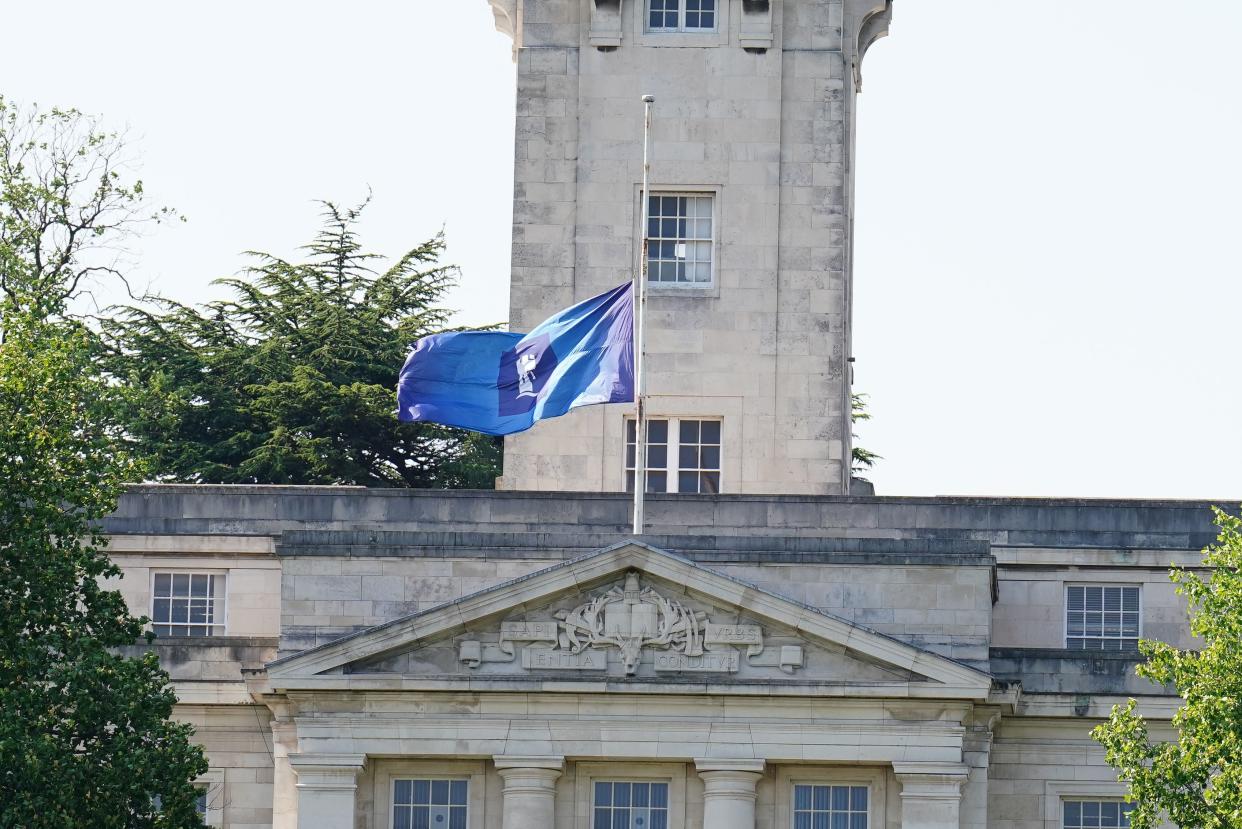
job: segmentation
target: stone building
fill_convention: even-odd
[[[1116,703],[1134,695],[1156,723],[1168,721],[1178,697],[1133,677],[1139,636],[1190,645],[1184,607],[1165,576],[1169,564],[1195,565],[1214,532],[1207,503],[872,497],[849,494],[849,386],[854,104],[867,45],[886,32],[892,9],[882,0],[490,0],[519,66],[511,317],[518,328],[629,278],[636,267],[642,197],[652,206],[649,477],[648,534],[631,537],[627,471],[634,438],[625,405],[580,410],[508,440],[500,491],[438,493],[335,487],[134,486],[106,525],[127,601],[154,621],[155,647],[211,760],[202,802],[209,824],[237,829],[600,829],[1106,829],[1125,825],[1122,791],[1088,732]],[[641,194],[641,93],[656,95],[651,194]]]

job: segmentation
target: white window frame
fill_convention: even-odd
[[[378,760],[374,775],[374,817],[377,829],[391,829],[394,825],[395,803],[395,785],[397,780],[467,780],[467,829],[484,829],[485,793],[486,779],[484,766],[482,762],[442,760],[432,761]]]
[[[681,244],[698,243],[706,242],[710,253],[710,259],[708,263],[708,279],[704,281],[679,280],[671,281],[658,281],[653,279],[650,266],[650,236],[648,248],[648,288],[655,287],[663,289],[707,289],[717,282],[718,252],[718,199],[716,193],[711,191],[697,191],[678,189],[659,189],[652,187],[649,192],[650,198],[671,198],[704,199],[710,200],[710,217],[711,229],[710,236],[705,239],[695,236],[679,240]],[[648,206],[647,214],[649,221],[652,217]],[[697,217],[690,216],[684,221],[689,221]],[[648,228],[643,228],[643,235],[647,233]],[[667,241],[667,237],[657,237]]]
[[[687,0],[675,0],[678,4],[678,23],[675,28],[663,27],[651,28],[650,21],[652,0],[642,0],[642,26],[645,32],[651,34],[714,34],[721,30],[722,8],[728,4],[731,0],[714,0],[713,21],[713,26],[709,28],[705,27],[686,28]]]
[[[774,825],[786,829],[794,829],[794,785],[831,786],[862,786],[868,788],[868,829],[883,829],[886,825],[887,776],[885,769],[861,767],[852,769],[843,767],[815,769],[785,766],[777,769],[776,819]]]
[[[1091,803],[1101,804],[1110,803],[1117,803],[1122,806],[1126,805],[1124,798],[1104,797],[1093,795],[1078,795],[1076,796],[1064,796],[1060,798],[1058,806],[1057,825],[1060,829],[1067,829],[1064,819],[1064,810],[1066,802]],[[1082,829],[1081,825],[1078,827],[1072,827],[1069,829]],[[1104,829],[1109,829],[1109,827],[1104,827]]]
[[[701,415],[676,415],[653,414],[645,416],[645,421],[664,420],[668,422],[668,437],[665,470],[666,478],[665,494],[691,495],[696,494],[720,494],[726,492],[724,475],[726,436],[726,425],[724,417]],[[678,474],[681,470],[679,458],[680,442],[680,425],[682,421],[708,421],[720,423],[720,440],[717,473],[721,478],[717,493],[681,493],[678,489]],[[635,464],[633,471],[628,465],[628,438],[629,424],[635,421],[633,416],[627,416],[623,425],[622,492],[628,492],[628,476],[631,471],[636,472],[639,458],[639,436],[636,429]],[[647,471],[661,471],[649,467]]]
[[[712,231],[710,277],[708,282],[653,282],[648,273],[647,296],[719,296],[721,239],[722,187],[691,184],[649,183],[648,193],[653,196],[712,197]],[[639,182],[635,185],[634,246],[633,262],[636,268],[642,268],[642,242],[647,230],[643,223],[645,194]]]
[[[389,792],[388,808],[390,821],[395,827],[396,821],[396,811],[398,807],[395,796],[395,787],[398,782],[408,782],[412,784],[420,782],[424,782],[430,785],[439,782],[446,782],[450,784],[457,782],[463,782],[467,785],[465,807],[466,817],[466,826],[470,827],[471,810],[470,806],[471,788],[470,776],[420,775],[396,775],[391,778]],[[447,807],[452,808],[457,804],[442,804]],[[429,811],[436,804],[428,805]],[[414,804],[415,808],[423,804]]]
[[[593,778],[590,790],[590,826],[594,829],[594,816],[596,807],[595,798],[595,788],[598,783],[658,784],[663,783],[668,787],[665,812],[667,829],[674,829],[671,820],[671,813],[672,785],[671,780],[664,778],[637,778],[630,775],[611,777],[605,775]]]
[[[684,764],[668,763],[626,763],[580,762],[575,764],[576,782],[575,801],[587,807],[576,815],[574,829],[592,829],[594,814],[594,782],[661,782],[669,784],[667,826],[671,829],[683,829],[686,824],[686,768]]]
[[[157,575],[206,575],[220,578],[222,585],[218,595],[214,597],[216,601],[215,616],[218,620],[212,623],[213,632],[207,636],[202,636],[182,634],[180,638],[204,639],[213,636],[226,636],[228,629],[228,601],[229,579],[227,570],[202,568],[167,567],[165,568],[152,568],[149,573],[148,611],[149,625],[152,630],[158,625],[168,625],[183,626],[183,623],[163,622],[156,621],[154,607],[156,599],[155,590],[155,580]],[[168,634],[162,638],[176,637],[178,634]],[[190,625],[185,623],[186,628]]]
[[[1063,626],[1062,647],[1070,651],[1069,616],[1069,592],[1071,588],[1116,588],[1120,589],[1133,588],[1138,591],[1138,632],[1136,640],[1142,640],[1144,633],[1144,608],[1143,585],[1130,582],[1063,582],[1062,599],[1062,620]],[[1137,648],[1103,649],[1084,649],[1072,649],[1076,653],[1096,654],[1107,653],[1138,653]],[[1091,637],[1092,638],[1105,638],[1127,639],[1131,637],[1100,637]],[[1089,638],[1083,636],[1075,638]]]
[[[1124,801],[1127,788],[1120,783],[1104,781],[1079,781],[1053,780],[1045,782],[1043,822],[1048,829],[1063,829],[1063,802],[1068,800]]]

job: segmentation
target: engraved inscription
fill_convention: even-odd
[[[527,669],[536,669],[605,670],[608,665],[605,651],[590,650],[574,653],[569,651],[538,647],[528,647],[523,650],[522,659],[522,666]]]
[[[761,628],[755,625],[732,625],[707,623],[705,627],[704,644],[763,645],[763,636]]]
[[[501,621],[500,636],[501,641],[541,641],[556,642],[558,638],[558,624],[554,621],[524,621]]]
[[[737,672],[739,668],[739,657],[736,651],[726,652],[706,652],[698,656],[689,656],[683,653],[669,652],[656,652],[654,666],[657,672],[715,672],[728,673]]]

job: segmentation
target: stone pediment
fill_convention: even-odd
[[[667,552],[637,543],[624,543],[269,664],[268,671],[273,688],[386,688],[464,682],[477,689],[480,683],[547,682],[607,682],[611,686],[690,683],[730,684],[756,692],[755,686],[798,688],[832,686],[866,695],[986,697],[991,678],[974,669],[738,581]]]

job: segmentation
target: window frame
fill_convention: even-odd
[[[721,494],[726,492],[724,475],[726,434],[726,425],[724,416],[650,414],[643,419],[648,423],[652,420],[663,420],[668,422],[668,439],[666,443],[666,462],[664,472],[666,476],[666,487],[662,492],[648,492],[648,494],[692,495],[699,494]],[[716,471],[719,481],[716,493],[684,493],[679,491],[680,455],[681,440],[680,427],[682,421],[712,421],[720,424],[719,456]],[[635,464],[632,469],[628,462],[629,443],[628,439],[629,425],[635,422],[634,415],[625,415],[622,429],[622,491],[632,494],[628,478],[630,473],[637,470],[639,442],[635,442]],[[701,466],[692,471],[703,472]],[[648,472],[661,470],[649,467]]]
[[[663,784],[667,786],[666,803],[664,810],[665,814],[665,823],[666,829],[674,829],[671,820],[672,781],[666,778],[637,778],[631,775],[623,775],[613,777],[599,776],[592,779],[590,789],[589,820],[590,826],[594,829],[594,820],[596,807],[595,796],[596,785],[602,783],[614,784],[618,783],[639,784]],[[614,806],[607,807],[611,810]]]
[[[157,626],[175,626],[192,627],[191,623],[158,622],[155,618],[155,606],[156,596],[155,583],[157,575],[203,575],[221,578],[221,588],[213,598],[216,604],[213,614],[217,620],[210,625],[212,632],[206,635],[169,633],[159,638],[180,638],[203,639],[228,635],[228,611],[229,571],[215,568],[166,567],[159,568],[152,567],[149,572],[148,587],[148,609],[149,627],[153,632]]]
[[[1104,582],[1068,581],[1063,583],[1062,598],[1062,647],[1075,653],[1094,654],[1125,653],[1138,654],[1137,642],[1143,638],[1144,626],[1144,607],[1143,584],[1131,582]],[[1137,590],[1138,600],[1138,631],[1135,640],[1135,647],[1123,647],[1116,649],[1106,649],[1072,648],[1070,644],[1069,623],[1069,593],[1071,588],[1114,588],[1121,589],[1132,588]],[[1084,636],[1074,638],[1082,639],[1093,638],[1123,641],[1131,637],[1088,637]]]
[[[710,279],[706,282],[658,282],[647,279],[647,296],[690,296],[719,297],[720,272],[722,200],[722,187],[712,185],[657,183],[649,183],[648,192],[653,196],[676,196],[695,197],[710,196],[712,200],[712,226]],[[645,194],[640,183],[634,185],[634,249],[632,257],[635,269],[642,269],[642,245],[647,229],[643,224]]]
[[[449,775],[437,774],[433,775],[417,774],[396,774],[389,779],[388,816],[390,825],[396,826],[396,810],[399,805],[396,801],[396,783],[401,782],[408,782],[412,783],[425,782],[432,784],[443,781],[448,783],[463,782],[467,785],[466,792],[465,805],[466,817],[465,821],[467,829],[471,826],[471,779],[469,775]],[[399,804],[417,806],[423,804]],[[457,804],[445,804],[451,807]],[[432,808],[434,803],[427,807]]]
[[[1128,804],[1123,798],[1092,795],[1063,795],[1058,800],[1058,813],[1056,817],[1058,829],[1067,829],[1064,817],[1065,806],[1069,803],[1093,803],[1097,804],[1116,803],[1123,807],[1129,805],[1133,811],[1134,804]],[[1082,829],[1081,820],[1079,826],[1072,829]],[[1108,826],[1101,829],[1110,829]],[[1119,829],[1118,826],[1111,829]]]
[[[775,819],[774,826],[791,829],[795,826],[794,795],[796,785],[829,786],[860,786],[868,788],[868,802],[867,823],[868,829],[883,829],[886,825],[886,810],[888,770],[882,768],[866,767],[851,768],[843,767],[831,767],[815,768],[792,766],[778,767],[776,776]]]
[[[642,25],[645,32],[649,34],[716,34],[721,28],[721,7],[727,4],[730,0],[712,0],[715,6],[712,12],[714,24],[711,28],[706,27],[686,28],[686,17],[689,12],[688,7],[688,0],[672,0],[678,4],[677,13],[678,22],[676,28],[650,26],[652,0],[643,0],[642,7]]]
[[[483,762],[443,760],[434,761],[393,759],[389,760],[377,760],[373,777],[373,813],[377,824],[376,829],[393,829],[395,813],[395,785],[397,780],[467,780],[467,829],[484,829],[484,815],[486,804],[486,772]]]
[[[687,769],[684,763],[638,763],[578,762],[575,766],[575,800],[578,805],[573,825],[575,829],[592,829],[594,814],[594,782],[663,782],[668,784],[668,800],[667,825],[669,829],[682,829],[686,824],[686,785]]]

